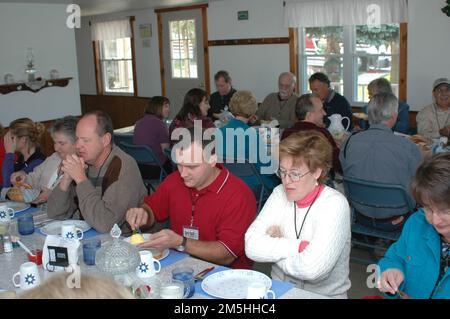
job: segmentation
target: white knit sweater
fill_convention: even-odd
[[[320,195],[312,206],[304,223],[299,239],[296,238],[294,222],[294,203],[287,200],[283,185],[279,185],[274,190],[260,213],[245,234],[245,248],[246,254],[250,259],[260,262],[273,262],[272,271],[272,278],[292,282],[299,288],[335,298],[347,298],[347,291],[350,287],[349,272],[349,259],[351,244],[350,209],[346,198],[339,192],[326,186]],[[272,225],[279,226],[283,234],[283,238],[273,238],[266,234],[266,230]],[[308,208],[301,208],[297,207],[297,231],[299,231]],[[299,246],[301,241],[308,241],[309,245],[299,254]]]

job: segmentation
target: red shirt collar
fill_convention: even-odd
[[[304,208],[310,206],[314,200],[315,199],[320,195],[325,186],[322,184],[315,186],[315,188],[303,198],[303,199],[296,202],[298,207],[300,208]]]
[[[221,170],[219,174],[211,184],[199,191],[195,188],[191,188],[191,190],[194,194],[198,193],[199,194],[203,194],[209,191],[218,194],[222,188],[223,188],[226,183],[228,179],[230,174],[228,170],[221,164],[217,164],[216,167]]]

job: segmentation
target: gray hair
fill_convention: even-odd
[[[295,107],[295,113],[298,120],[305,120],[307,113],[312,111],[314,107],[313,102],[312,104],[311,98],[315,96],[312,94],[303,94],[297,99]]]
[[[280,79],[285,76],[286,76],[290,77],[292,85],[292,86],[296,86],[295,85],[297,81],[296,77],[293,73],[289,72],[284,72],[280,74],[278,80],[280,83]]]
[[[368,86],[368,89],[371,90],[372,88],[375,89],[376,93],[393,93],[392,88],[390,83],[387,79],[383,78],[379,78],[370,82]]]
[[[390,93],[378,93],[373,96],[368,105],[368,118],[371,125],[375,124],[379,124],[383,122],[392,118],[392,113],[398,112],[398,100],[394,94]]]
[[[63,134],[69,138],[74,144],[76,140],[76,127],[78,120],[75,116],[66,116],[64,117],[56,120],[53,125],[50,129],[49,131],[52,137],[53,137],[55,133],[59,133]]]

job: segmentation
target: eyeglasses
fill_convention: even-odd
[[[280,169],[278,169],[277,173],[276,173],[278,177],[282,178],[280,179],[285,179],[288,175],[292,182],[298,182],[301,178],[310,173],[310,171],[307,172],[303,174],[300,173],[295,171],[292,171],[288,173],[287,171]]]
[[[450,91],[450,86],[442,86],[436,89],[437,94],[438,93],[446,93]]]
[[[423,207],[423,211],[424,210],[426,214],[431,215],[435,214],[441,218],[445,217],[449,217],[450,215],[450,210],[445,210],[439,211],[437,210],[435,211],[429,207]]]

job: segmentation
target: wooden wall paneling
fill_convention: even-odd
[[[410,129],[413,128],[417,129],[417,123],[416,119],[418,112],[416,111],[410,111],[409,114],[409,121]]]
[[[93,95],[82,95],[81,97],[82,113],[84,114],[90,111],[97,110],[101,110],[109,114],[113,122],[113,125],[115,129],[132,125],[143,116],[148,103],[148,98],[125,96],[111,96],[105,95],[101,96]]]
[[[48,121],[40,122],[45,125],[46,129],[46,130],[41,140],[41,145],[43,153],[47,156],[50,156],[53,152],[54,154],[54,143],[52,138],[49,132],[49,130],[52,126],[55,121],[56,120],[52,120]]]

